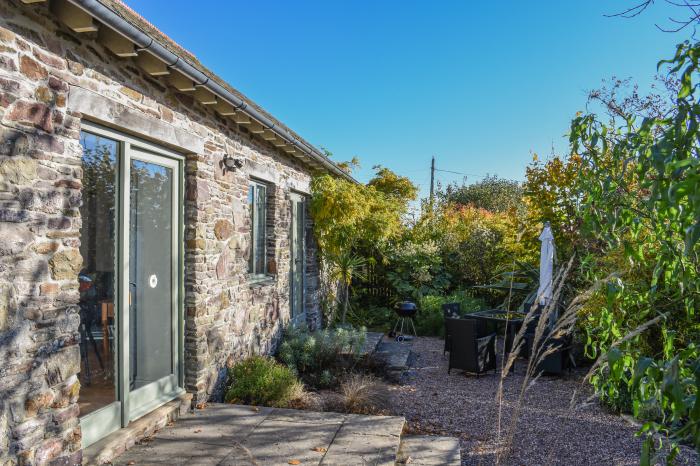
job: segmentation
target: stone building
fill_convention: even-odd
[[[318,262],[305,202],[312,175],[324,172],[351,179],[319,151],[208,70],[191,55],[118,0],[2,0],[0,10],[0,464],[80,464],[88,447],[138,426],[119,441],[123,450],[152,428],[141,420],[183,400],[194,406],[221,397],[227,366],[251,353],[270,353],[287,322],[320,325]]]

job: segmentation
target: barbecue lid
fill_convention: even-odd
[[[397,309],[403,311],[412,311],[417,310],[417,308],[416,304],[410,301],[403,301],[397,303],[396,306]]]

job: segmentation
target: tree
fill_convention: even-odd
[[[418,188],[406,177],[400,176],[391,170],[380,165],[373,166],[376,175],[369,181],[368,185],[392,198],[405,203],[416,200],[418,192]]]
[[[341,320],[344,324],[349,306],[350,287],[354,278],[361,278],[363,267],[367,261],[380,254],[390,239],[399,237],[404,227],[402,219],[408,209],[408,203],[418,190],[405,178],[399,177],[387,169],[379,169],[377,175],[368,186],[328,175],[317,176],[312,182],[312,194],[309,206],[322,259],[328,268],[328,278],[338,283],[338,301],[341,311]]]
[[[577,191],[577,181],[581,168],[581,158],[575,154],[568,157],[554,156],[547,160],[541,161],[536,154],[526,169],[526,180],[524,184],[524,198],[526,205],[526,211],[524,224],[529,230],[524,239],[530,248],[539,249],[539,242],[537,238],[544,222],[549,221],[552,227],[558,254],[562,257],[568,257],[572,255],[581,239],[580,230],[580,197]]]
[[[681,16],[668,18],[669,24],[666,26],[660,26],[657,22],[656,26],[659,30],[672,33],[679,32],[687,28],[688,26],[700,23],[700,4],[696,1],[687,1],[679,2],[675,0],[665,0],[665,3],[674,7],[678,7],[678,11],[682,12]],[[613,17],[619,17],[628,19],[636,17],[640,15],[654,5],[655,0],[645,0],[635,3],[628,8],[606,16]]]
[[[587,315],[588,350],[593,356],[602,355],[602,363],[591,380],[601,396],[631,399],[634,415],[651,411],[642,430],[646,435],[642,464],[651,464],[655,441],[653,433],[661,432],[676,442],[689,442],[700,450],[700,349],[697,344],[700,339],[700,178],[700,106],[696,94],[699,68],[700,43],[678,45],[675,57],[667,61],[671,74],[680,74],[680,85],[674,104],[665,115],[641,117],[628,109],[618,112],[619,127],[611,127],[593,114],[578,115],[572,122],[570,136],[572,153],[580,157],[581,168],[577,181],[584,231],[603,247],[590,262],[615,266],[619,275],[611,280],[595,311]]]
[[[439,191],[438,196],[443,202],[468,206],[472,206],[479,209],[484,209],[491,212],[505,212],[512,211],[521,212],[524,206],[522,201],[523,189],[520,183],[516,181],[498,178],[497,176],[487,176],[482,180],[472,184],[459,186],[455,184],[448,185],[444,191]]]

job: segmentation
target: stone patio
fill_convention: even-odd
[[[430,448],[431,443],[439,438],[425,437],[408,440],[402,451],[407,452],[399,459],[405,421],[403,417],[389,416],[369,416],[223,404],[212,404],[205,409],[183,416],[175,423],[153,434],[113,461],[114,465],[188,465],[205,466],[314,464],[333,465],[392,465],[405,459],[406,453],[411,455],[409,462],[416,464],[459,464],[459,449],[456,440],[451,444],[443,439],[438,448]]]

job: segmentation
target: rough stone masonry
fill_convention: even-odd
[[[284,322],[289,319],[290,221],[289,191],[309,192],[310,169],[249,132],[143,72],[131,60],[116,57],[95,41],[96,33],[74,33],[54,19],[47,4],[25,5],[18,0],[0,2],[0,465],[28,464],[77,464],[81,462],[80,398],[79,310],[78,274],[83,260],[79,251],[81,230],[82,150],[79,139],[82,119],[98,118],[128,133],[158,142],[185,150],[185,276],[185,388],[197,403],[220,397],[227,365],[252,353],[268,353],[274,348]],[[246,200],[250,176],[268,181],[268,269],[275,274],[261,283],[251,283],[247,275],[251,224]],[[319,324],[318,273],[311,224],[307,222],[306,315],[310,326]],[[222,162],[225,155],[238,157],[246,162],[240,170],[224,172]]]

